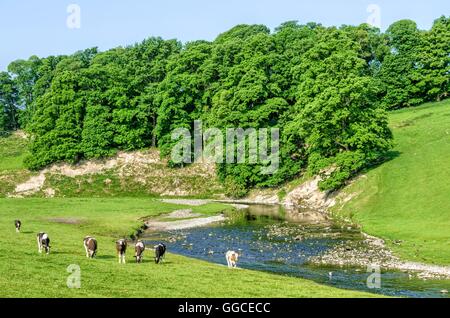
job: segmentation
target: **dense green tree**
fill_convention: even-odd
[[[31,119],[34,108],[33,104],[35,100],[35,97],[33,92],[35,84],[38,79],[38,70],[41,65],[41,60],[36,56],[32,56],[27,60],[16,60],[8,65],[8,70],[14,79],[16,89],[18,98],[17,102],[19,106],[23,111],[23,113],[20,119],[22,126],[26,126]]]
[[[18,129],[19,127],[18,119],[19,111],[17,107],[18,95],[16,87],[14,82],[9,73],[5,72],[0,72],[0,135],[2,135],[9,131]]]
[[[27,128],[32,135],[31,150],[31,155],[27,157],[25,162],[29,168],[34,169],[40,168],[53,162],[60,161],[76,162],[83,157],[81,145],[82,130],[85,113],[85,105],[82,97],[84,93],[83,88],[80,84],[82,77],[82,71],[90,65],[90,61],[95,55],[96,49],[89,49],[87,50],[78,52],[70,57],[61,60],[57,65],[54,76],[50,86],[43,95],[37,97],[33,103],[35,108],[32,120]]]
[[[0,130],[24,128],[31,133],[31,154],[26,161],[29,168],[37,169],[57,161],[75,162],[83,158],[98,158],[112,155],[119,150],[130,150],[157,146],[163,156],[169,156],[176,141],[172,140],[172,132],[177,128],[185,128],[192,133],[195,120],[202,120],[203,129],[218,128],[225,137],[226,128],[257,129],[277,128],[280,132],[280,159],[278,169],[272,174],[263,173],[270,161],[250,162],[251,153],[244,153],[244,162],[217,165],[217,173],[230,195],[243,196],[252,186],[265,187],[278,185],[305,172],[325,175],[320,187],[325,190],[338,189],[350,178],[363,169],[382,160],[392,144],[392,136],[387,124],[386,110],[416,105],[425,101],[443,99],[449,96],[450,52],[449,17],[440,17],[429,31],[418,30],[414,21],[404,20],[393,23],[385,33],[366,24],[357,26],[325,27],[316,23],[299,24],[295,21],[284,22],[272,32],[265,25],[239,25],[221,34],[213,42],[195,41],[183,45],[177,41],[152,37],[134,45],[100,52],[94,47],[68,56],[33,57],[11,63],[7,73],[0,74]],[[248,146],[249,139],[242,141]]]
[[[292,140],[298,142],[298,147],[304,147],[308,158],[308,167],[311,172],[316,174],[327,168],[332,168],[328,176],[321,184],[322,189],[334,189],[342,186],[343,182],[369,164],[380,159],[391,146],[392,135],[387,126],[387,116],[374,98],[373,81],[370,76],[365,75],[369,64],[359,56],[361,49],[360,43],[349,37],[344,32],[332,28],[323,33],[319,42],[301,58],[299,73],[298,100],[293,110],[295,118],[287,124],[289,133],[293,133]]]
[[[384,85],[385,95],[383,99],[383,104],[387,109],[391,109],[418,105],[423,102],[423,97],[417,85],[420,80],[418,69],[420,69],[419,58],[419,49],[423,44],[423,33],[418,30],[415,22],[410,20],[401,20],[391,25],[386,32],[390,49],[390,53],[385,56],[379,75],[381,80]]]
[[[158,138],[158,145],[164,155],[169,155],[174,142],[171,138],[172,131],[177,128],[186,128],[193,131],[193,121],[200,118],[200,115],[203,109],[203,95],[210,83],[204,73],[203,65],[209,57],[211,53],[211,43],[204,41],[199,41],[186,44],[185,48],[180,54],[172,56],[169,60],[167,67],[168,69],[166,78],[160,84],[157,95],[155,97],[155,102],[159,105],[157,123],[155,131]]]
[[[424,40],[420,49],[419,60],[420,69],[417,70],[419,81],[417,85],[425,100],[434,101],[439,101],[449,96],[450,92],[450,17],[443,16],[434,22],[432,29],[424,33]]]

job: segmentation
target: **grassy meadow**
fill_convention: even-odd
[[[351,216],[357,223],[361,224],[364,231],[373,235],[385,238],[394,252],[406,259],[421,262],[450,265],[450,122],[450,99],[442,102],[427,104],[420,107],[400,110],[390,113],[390,126],[394,133],[396,146],[391,160],[370,171],[360,178],[345,191],[358,195],[344,206],[340,212]]]
[[[0,272],[0,297],[376,297],[371,294],[337,289],[301,279],[247,270],[230,270],[226,267],[171,254],[167,255],[166,262],[159,265],[154,264],[151,251],[146,251],[143,264],[135,264],[133,256],[134,250],[129,247],[127,254],[127,264],[119,264],[115,252],[115,240],[128,235],[141,224],[141,217],[154,216],[187,207],[179,205],[168,204],[152,199],[128,198],[116,198],[94,199],[75,198],[53,199],[32,198],[28,199],[0,199],[0,230],[2,234],[0,241]],[[94,235],[100,244],[97,259],[86,259],[82,241],[85,235]],[[81,289],[71,289],[66,286],[67,277],[71,274],[66,271],[70,264],[79,265],[81,270]],[[51,253],[40,255],[37,251],[36,234],[40,231],[47,231],[51,239]],[[191,207],[195,213],[216,213],[228,208],[220,203],[199,207]],[[17,217],[23,221],[22,233],[15,233],[13,222]]]

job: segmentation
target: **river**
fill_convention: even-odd
[[[170,252],[219,264],[226,265],[225,254],[227,250],[236,250],[240,255],[238,266],[242,268],[305,278],[319,283],[342,288],[402,297],[448,297],[448,294],[442,294],[441,290],[450,288],[450,280],[425,280],[401,271],[381,269],[379,286],[375,286],[377,281],[369,268],[314,265],[310,264],[309,259],[327,252],[338,244],[344,244],[362,239],[359,232],[332,224],[328,222],[321,222],[307,218],[299,218],[297,214],[287,213],[281,206],[251,205],[231,221],[204,227],[172,231],[147,233],[145,239],[148,246],[157,242],[164,242]]]

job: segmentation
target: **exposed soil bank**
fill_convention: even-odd
[[[36,175],[30,176],[28,180],[15,185],[15,190],[8,193],[8,197],[24,197],[36,195],[48,197],[60,196],[83,193],[83,191],[89,191],[85,194],[92,195],[92,185],[97,184],[99,194],[109,194],[122,193],[128,189],[135,189],[154,196],[183,197],[191,196],[208,197],[218,196],[223,192],[221,186],[216,177],[215,165],[207,163],[194,163],[184,168],[174,169],[168,167],[166,159],[161,159],[159,152],[156,148],[131,152],[118,152],[116,156],[107,159],[95,160],[84,160],[74,165],[63,163],[54,164],[40,171]],[[70,189],[76,193],[70,193]]]

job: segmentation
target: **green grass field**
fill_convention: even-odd
[[[0,230],[2,234],[0,241],[0,297],[376,297],[371,294],[337,289],[317,284],[306,280],[247,270],[230,270],[223,266],[190,259],[168,253],[166,263],[158,265],[154,264],[151,251],[147,251],[142,264],[133,263],[133,247],[127,250],[127,264],[119,264],[115,252],[115,240],[129,234],[140,225],[142,217],[160,215],[185,206],[162,203],[154,199],[124,198],[85,199],[78,198],[50,199],[33,198],[35,199],[0,199]],[[94,235],[100,245],[97,259],[86,259],[82,241],[85,235]],[[66,268],[73,263],[81,267],[81,289],[71,289],[67,287],[66,282],[69,275]],[[50,255],[41,255],[37,253],[36,233],[40,231],[45,231],[50,235],[52,248]],[[227,207],[219,204],[193,208],[194,212],[217,213]],[[13,222],[16,218],[22,219],[23,224],[22,233],[15,233]]]
[[[17,134],[13,134],[7,137],[0,137],[0,197],[4,197],[8,193],[12,192],[16,185],[27,180],[31,175],[31,173],[23,167],[23,161],[27,154],[27,140],[21,137]]]
[[[394,133],[396,145],[394,151],[398,153],[393,159],[370,171],[345,191],[350,192],[360,194],[343,207],[343,213],[352,216],[354,220],[362,225],[365,232],[386,239],[392,249],[405,259],[423,262],[450,265],[450,100],[438,103],[434,103],[390,113],[390,125]]]
[[[0,171],[4,172],[18,170],[23,169],[23,161],[27,154],[27,140],[15,134],[7,137],[0,137]]]

